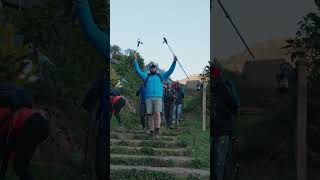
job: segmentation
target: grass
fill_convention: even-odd
[[[171,167],[183,165],[184,164],[178,163],[173,162],[175,161],[169,160],[163,160],[147,158],[142,158],[133,160],[130,158],[125,159],[123,158],[111,158],[111,163],[115,165],[121,165],[138,166],[145,166],[162,167]],[[185,167],[187,166],[182,166]]]
[[[200,168],[209,169],[210,165],[210,128],[208,120],[206,125],[207,129],[206,131],[202,131],[201,118],[200,111],[192,111],[188,112],[187,110],[189,110],[194,109],[195,103],[199,101],[199,97],[195,96],[197,97],[187,97],[185,100],[185,108],[188,113],[186,113],[185,117],[187,118],[184,123],[185,123],[184,126],[187,127],[187,132],[182,134],[178,136],[178,138],[181,142],[184,145],[189,149],[191,157],[196,158],[194,159],[196,160],[192,161],[191,166],[195,168]]]
[[[129,137],[137,140],[148,140],[151,138],[148,135],[144,134],[133,134],[133,136],[132,138],[129,134]],[[160,136],[160,140],[165,141],[169,141],[176,140],[176,138],[175,137],[167,136]],[[110,137],[114,139],[117,139],[119,136],[116,134],[111,134]]]
[[[123,171],[111,172],[110,179],[119,180],[134,180],[138,179],[143,180],[165,180],[176,180],[177,178],[176,176],[168,173],[160,172],[146,171],[148,170],[143,171],[139,171],[134,170],[130,171]]]
[[[137,180],[135,179],[144,180],[200,180],[209,179],[207,178],[200,178],[196,176],[191,175],[186,177],[178,176],[171,174],[163,172],[159,172],[149,171],[148,170],[142,171],[133,170],[129,171],[121,171],[111,172],[110,179],[115,180]]]
[[[143,134],[146,132],[142,131],[138,132],[132,129],[122,129],[115,127],[114,127],[113,131],[119,133],[132,133]],[[180,134],[183,133],[183,130],[179,131],[179,132],[167,130],[165,129],[161,129],[161,134],[167,136],[175,136]],[[137,124],[138,127],[141,124]],[[116,126],[118,125],[113,125]]]
[[[123,110],[125,111],[121,111],[120,114],[124,124],[124,127],[127,129],[136,129],[141,128],[141,124],[140,122],[139,115],[135,113],[130,112]],[[120,129],[116,118],[113,116],[111,120],[111,131],[115,131],[120,132],[124,130],[122,129]]]
[[[110,144],[113,146],[123,146],[140,147],[146,147],[161,148],[161,147],[165,148],[180,147],[184,147],[184,144],[180,143],[182,142],[177,141],[177,143],[169,143],[171,144],[166,143],[166,141],[155,140],[153,141],[142,140],[139,142],[133,142],[129,140],[128,141],[124,140],[119,140],[121,141],[113,142]],[[168,142],[170,142],[169,140]]]
[[[240,174],[240,180],[254,179],[263,176],[269,179],[292,179],[290,175],[295,171],[292,165],[294,163],[288,152],[293,148],[289,146],[293,139],[293,125],[296,119],[292,118],[292,113],[289,112],[290,107],[285,102],[269,103],[273,104],[269,110],[262,115],[256,116],[239,116],[236,122],[236,133],[239,139],[239,151],[235,154],[239,159],[240,165],[242,170]],[[274,157],[270,155],[274,153]]]
[[[136,166],[141,165],[139,166],[144,166],[163,167],[176,167],[193,168],[200,169],[204,166],[202,161],[198,159],[197,159],[185,162],[178,162],[171,160],[164,160],[148,158],[142,158],[136,159],[134,160],[130,158],[126,158],[112,157],[110,161],[112,164],[117,165],[121,165]]]
[[[112,146],[110,149],[110,152],[116,154],[123,154],[138,155],[142,155],[159,156],[186,156],[190,154],[190,152],[186,151],[185,152],[179,151],[170,151],[158,149],[156,150],[151,147],[143,147],[140,149],[130,149],[123,147],[116,146]]]

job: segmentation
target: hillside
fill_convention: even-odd
[[[200,79],[199,74],[191,74],[193,75],[188,75],[190,79],[186,78],[179,80],[180,83],[186,85],[186,82],[192,80],[200,80],[201,78]]]
[[[283,58],[287,60],[290,60],[288,56],[287,57],[286,52],[284,49],[280,49],[286,44],[286,38],[281,38],[283,39],[277,39],[260,42],[255,45],[251,47],[251,49],[256,58],[256,60],[265,59],[272,59]],[[241,72],[244,65],[246,61],[248,61],[252,59],[250,55],[247,50],[246,50],[236,54],[235,54],[226,59],[221,60],[221,62],[225,67],[227,69],[233,71]]]

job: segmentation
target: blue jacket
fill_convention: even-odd
[[[109,60],[110,58],[109,49],[110,51],[109,39],[110,41],[110,31],[109,29],[104,31],[100,30],[96,23],[94,21],[88,0],[78,0],[77,3],[77,13],[80,25],[82,30],[85,34],[91,44],[103,55],[105,59]],[[108,0],[105,0],[107,5]]]
[[[145,82],[148,76],[149,71],[141,71],[141,70],[138,64],[137,60],[134,61],[134,66],[137,73],[140,77],[145,83],[146,99],[154,97],[157,97],[162,98],[163,96],[163,85],[161,80],[158,75],[152,75],[148,78],[148,82]],[[161,76],[163,81],[167,80],[174,70],[176,65],[176,62],[174,61],[171,66],[169,70],[159,75]]]

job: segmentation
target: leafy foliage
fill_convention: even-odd
[[[124,88],[122,94],[126,95],[132,99],[136,100],[136,98],[135,94],[139,86],[142,82],[142,81],[138,76],[133,66],[134,55],[135,51],[130,49],[125,50],[126,53],[122,53],[122,51],[120,47],[116,45],[112,45],[114,46],[111,46],[111,52],[113,60],[114,60],[119,63],[113,64],[112,64],[110,68],[111,70],[112,87],[114,88],[117,83],[113,82],[116,81],[120,81],[120,82]],[[144,62],[143,58],[139,55],[138,56],[138,63],[140,67],[144,67]]]
[[[314,0],[318,8],[318,11],[309,13],[302,18],[304,19],[298,22],[299,29],[296,33],[295,37],[287,40],[287,44],[284,48],[288,50],[288,54],[290,55],[293,62],[295,62],[300,56],[306,59],[309,64],[309,80],[311,81],[316,80],[320,78],[320,18],[319,14],[320,10],[320,5],[319,0]]]
[[[29,52],[28,46],[18,40],[22,40],[20,35],[19,37],[16,31],[14,25],[7,22],[0,24],[0,37],[2,41],[0,44],[0,61],[1,71],[5,76],[7,80],[12,81],[18,83],[22,83],[28,81],[29,77],[35,74],[36,70],[35,62],[33,56],[33,54]],[[26,71],[26,67],[29,67],[28,71]]]
[[[105,65],[104,60],[86,40],[78,24],[76,24],[72,8],[72,1],[50,0],[42,5],[21,11],[10,9],[5,9],[5,13],[9,16],[9,19],[13,19],[19,33],[24,35],[26,41],[48,57],[57,67],[53,69],[49,68],[45,68],[45,76],[42,81],[36,84],[29,84],[34,90],[35,97],[44,97],[36,99],[42,103],[59,106],[68,104],[72,107],[80,109],[79,104],[90,82],[94,79],[96,75]],[[102,27],[105,22],[105,6],[99,1],[95,0],[91,1],[93,5],[94,18]],[[49,90],[45,91],[48,87],[53,87],[48,94]],[[53,97],[46,97],[46,95],[52,95]],[[52,98],[52,101],[47,101]]]
[[[311,12],[304,16],[302,20],[298,23],[299,29],[296,34],[294,38],[287,40],[287,44],[284,48],[288,50],[288,54],[290,54],[293,61],[295,61],[299,55],[307,60],[309,66],[308,71],[308,109],[307,116],[312,118],[308,119],[308,138],[309,148],[316,152],[320,152],[320,147],[317,142],[320,136],[320,126],[318,109],[320,100],[319,93],[320,88],[319,84],[320,80],[320,0],[314,0],[317,7],[317,12]]]

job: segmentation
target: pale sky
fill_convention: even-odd
[[[163,43],[163,37],[167,38],[169,44],[177,56],[188,75],[201,73],[204,67],[207,65],[210,58],[210,9],[208,0],[163,0],[159,1],[143,0],[110,0],[111,16],[111,44],[117,44],[122,50],[129,49],[136,49],[138,37],[144,43],[140,48],[139,52],[144,58],[146,63],[153,61],[159,64],[161,69],[167,70],[173,61],[173,57],[168,47]],[[175,70],[171,77],[172,79],[177,80],[186,78],[178,63]]]
[[[301,18],[308,13],[317,10],[313,0],[220,0],[223,4],[249,45],[249,47],[255,44],[255,43],[271,39],[283,38],[294,36],[297,30],[297,22],[303,19]],[[213,6],[210,19],[211,23],[211,57],[227,57],[244,50],[245,48],[235,31],[221,9],[216,0],[213,0]]]

